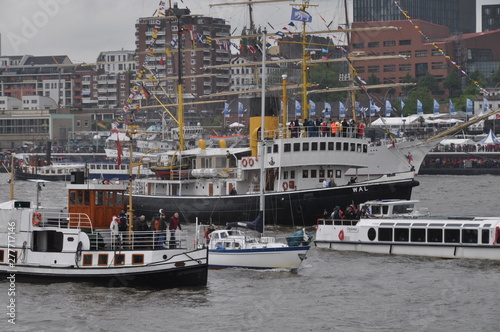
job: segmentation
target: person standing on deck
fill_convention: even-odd
[[[179,216],[178,212],[175,212],[173,216],[170,218],[170,222],[169,226],[170,234],[169,248],[175,248],[176,246],[176,231],[178,227],[180,231],[182,228],[179,221]]]

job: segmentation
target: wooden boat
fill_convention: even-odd
[[[184,236],[177,235],[176,248],[166,249],[156,240],[159,233],[132,231],[119,232],[115,229],[110,229],[110,222],[124,207],[125,184],[83,184],[73,183],[68,185],[68,210],[41,208],[25,200],[11,200],[0,204],[0,218],[5,223],[0,229],[0,275],[5,276],[15,275],[15,280],[39,283],[68,282],[91,282],[106,286],[142,287],[147,288],[166,288],[182,286],[203,286],[207,283],[208,254],[206,249],[188,248],[189,243]]]

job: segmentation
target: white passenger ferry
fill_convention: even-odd
[[[317,230],[314,242],[317,247],[346,251],[358,251],[381,254],[392,254],[425,256],[447,258],[464,258],[500,260],[500,246],[498,242],[500,230],[500,217],[457,217],[445,219],[419,218],[415,219],[393,218],[370,218],[365,219],[351,220],[318,219]]]

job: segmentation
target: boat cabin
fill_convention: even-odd
[[[420,202],[417,200],[405,200],[393,199],[391,200],[376,200],[368,201],[359,205],[359,209],[365,208],[369,217],[374,218],[415,218],[428,215],[428,210],[420,208]]]
[[[227,249],[245,249],[245,233],[239,230],[217,230],[210,233],[210,243],[209,248],[212,249],[224,250]]]
[[[122,183],[102,184],[92,183],[86,184],[72,184],[68,185],[68,212],[71,214],[87,214],[92,222],[93,229],[108,229],[111,221],[112,217],[118,215],[125,206],[124,194],[126,190],[126,185]]]

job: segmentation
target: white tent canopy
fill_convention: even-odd
[[[465,145],[470,144],[475,145],[476,143],[476,142],[470,139],[444,139],[438,144],[443,145],[452,145],[450,144],[459,145]]]
[[[479,144],[500,144],[500,140],[497,139],[493,133],[491,129],[490,130],[487,136],[483,139],[477,142]]]

